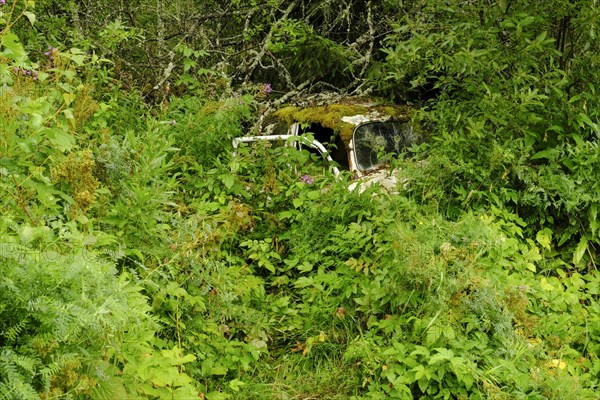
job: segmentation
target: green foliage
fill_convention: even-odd
[[[99,109],[101,117],[92,121],[98,126],[105,122],[107,106],[99,106],[77,74],[77,68],[92,68],[94,62],[86,64],[87,56],[77,49],[61,52],[54,50],[50,53],[52,65],[40,67],[30,64],[17,37],[6,31],[2,33],[5,58],[0,66],[6,72],[0,109],[3,115],[2,138],[2,203],[7,212],[3,216],[1,233],[2,307],[0,387],[1,398],[97,398],[134,397],[138,394],[148,394],[141,383],[149,381],[159,397],[168,392],[183,399],[197,393],[182,366],[191,357],[163,347],[168,344],[155,340],[160,327],[150,313],[151,309],[133,277],[126,273],[118,274],[113,263],[102,259],[94,249],[116,244],[115,235],[95,230],[87,217],[95,214],[97,196],[108,194],[96,177],[96,163],[91,150],[78,150],[78,143],[86,139],[93,143],[99,137],[82,135],[82,130]],[[154,140],[149,150],[139,149],[139,179],[150,178],[142,171],[161,167],[169,148]],[[149,361],[155,375],[173,377],[168,381],[156,381],[143,370],[130,367],[139,364],[142,351],[160,354]],[[126,174],[100,156],[98,161],[112,174]]]
[[[320,398],[327,399],[436,398],[595,398],[598,390],[600,338],[599,276],[595,262],[598,245],[597,125],[595,8],[584,2],[419,2],[292,2],[239,0],[224,8],[219,2],[119,3],[36,2],[41,17],[33,18],[31,1],[0,5],[0,187],[0,399],[230,398]],[[412,118],[433,129],[428,142],[410,150],[416,156],[391,162],[400,183],[393,194],[373,185],[363,192],[349,190],[350,173],[334,178],[319,156],[278,143],[243,144],[233,156],[231,139],[246,133],[268,106],[263,82],[297,82],[314,79],[368,89],[424,105]],[[338,123],[331,112],[315,119]],[[197,10],[210,10],[214,22]],[[371,82],[361,80],[368,69]]]
[[[571,18],[590,24],[598,17],[595,9],[574,9],[565,3],[557,2],[549,6],[536,6],[512,1],[504,7],[486,7],[477,2],[460,9],[452,2],[445,5],[432,3],[423,13],[408,17],[397,25],[395,31],[386,37],[385,59],[374,67],[372,80],[379,89],[404,97],[418,94],[430,99],[417,117],[435,126],[436,133],[431,142],[420,149],[420,154],[428,161],[400,167],[411,169],[409,191],[424,201],[437,200],[441,210],[453,219],[464,208],[476,210],[497,207],[518,213],[527,225],[524,233],[530,238],[547,228],[553,232],[553,249],[565,250],[565,259],[569,258],[581,269],[590,267],[598,244],[596,215],[598,191],[592,171],[598,159],[597,148],[598,129],[594,121],[598,108],[594,85],[582,82],[596,82],[595,71],[583,71],[574,67],[582,57],[593,63],[586,35],[574,37],[570,24]],[[428,18],[426,12],[444,16],[441,20]],[[562,17],[560,28],[555,24]]]
[[[351,73],[352,55],[344,46],[318,34],[309,26],[305,23],[300,21],[286,21],[278,25],[271,38],[267,48],[274,53],[279,55],[283,58],[282,62],[293,76],[302,81],[309,79],[321,78],[327,75],[336,82],[346,82]]]
[[[166,117],[175,123],[170,130],[172,136],[181,148],[183,156],[193,158],[198,164],[205,168],[212,167],[217,156],[230,148],[231,140],[235,137],[242,136],[244,123],[250,119],[253,106],[253,98],[247,95],[237,98],[229,98],[222,101],[207,102],[201,98],[182,98],[172,104]],[[195,163],[186,163],[192,166]],[[188,160],[183,159],[183,164]]]
[[[3,276],[1,286],[2,298],[0,336],[2,359],[0,363],[0,392],[4,398],[12,399],[31,398],[73,398],[85,394],[89,395],[96,385],[108,380],[118,385],[118,379],[107,362],[120,348],[124,340],[139,340],[130,329],[131,324],[139,325],[139,331],[153,332],[156,328],[139,288],[129,282],[127,276],[117,277],[115,267],[100,259],[93,253],[81,248],[73,248],[70,253],[57,252],[52,244],[55,239],[48,228],[23,227],[18,236],[2,234],[1,270]]]

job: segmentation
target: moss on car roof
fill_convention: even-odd
[[[351,140],[356,124],[344,120],[344,117],[364,116],[370,120],[375,121],[391,120],[402,121],[408,121],[410,107],[406,106],[386,105],[381,105],[369,103],[359,103],[349,102],[310,107],[304,107],[290,106],[282,108],[274,112],[273,117],[290,125],[293,123],[317,123],[326,128],[332,129],[339,134],[343,141],[347,143]]]

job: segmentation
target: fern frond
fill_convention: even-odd
[[[30,374],[34,373],[39,362],[37,359],[19,354],[13,354],[11,360],[15,365],[19,367],[25,372]]]
[[[5,331],[4,332],[0,332],[0,336],[3,336],[8,339],[9,342],[15,342],[17,339],[21,334],[25,328],[28,322],[28,318],[23,318],[23,319],[19,321],[11,326]]]
[[[0,383],[0,400],[39,400],[40,398],[38,394],[32,386],[24,382],[20,381],[12,381],[8,384]]]
[[[36,360],[32,358],[27,357],[17,354],[9,348],[4,348],[0,353],[0,400],[19,400],[40,399],[33,387],[29,382],[27,375],[31,377],[31,373],[35,368]],[[22,374],[19,369],[24,370],[28,375]]]

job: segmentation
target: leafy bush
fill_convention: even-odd
[[[92,396],[100,388],[126,393],[117,372],[118,365],[109,362],[123,351],[124,343],[143,339],[136,335],[152,333],[158,328],[149,313],[150,309],[138,287],[125,275],[118,277],[114,266],[85,249],[76,247],[66,254],[49,244],[56,239],[48,227],[23,227],[17,236],[2,235],[1,269],[2,273],[0,340],[2,356],[0,363],[0,394],[7,399],[72,398],[83,395]],[[132,324],[139,327],[135,330],[131,329]]]
[[[30,29],[32,1],[0,6],[0,90],[0,175],[2,214],[0,229],[0,398],[112,399],[117,398],[187,399],[268,398],[595,398],[599,382],[598,277],[595,261],[598,243],[597,198],[598,130],[594,64],[598,61],[593,29],[574,35],[577,25],[593,27],[596,10],[581,4],[512,2],[501,8],[478,2],[415,2],[399,6],[386,2],[328,2],[339,15],[319,4],[292,2],[284,12],[278,2],[235,1],[217,18],[220,34],[234,35],[220,48],[233,49],[237,36],[247,46],[261,41],[276,73],[245,65],[207,70],[204,63],[226,55],[196,47],[204,39],[186,37],[169,53],[165,21],[184,27],[188,17],[178,20],[180,1],[167,5],[174,15],[142,6],[136,29],[117,19],[130,5],[56,4],[38,2],[48,16],[38,28],[70,43],[46,50],[40,34]],[[335,179],[319,158],[306,151],[271,144],[243,145],[232,155],[231,138],[244,134],[268,106],[265,83],[246,82],[253,76],[276,76],[282,80],[309,79],[311,72],[331,72],[331,81],[370,85],[388,96],[424,102],[414,118],[434,128],[429,142],[411,150],[416,157],[391,161],[400,183],[393,194],[373,185],[362,193],[348,189],[352,177],[347,172]],[[147,40],[148,59],[159,61],[147,77],[136,76],[144,94],[122,89],[114,77],[138,67],[120,65],[146,57],[135,43],[156,24],[160,43]],[[99,37],[81,37],[82,25],[71,32],[61,13],[91,22],[108,21]],[[249,22],[272,21],[283,12],[286,16],[264,36]],[[114,67],[93,55],[94,45],[119,60]],[[199,96],[175,97],[182,84]],[[260,52],[244,46],[240,54],[255,54],[262,69]],[[387,17],[378,23],[372,11],[386,9]],[[371,82],[362,82],[363,73],[371,65]],[[255,97],[237,93],[261,90]],[[246,73],[241,89],[234,82]],[[163,83],[148,86],[157,76]]]

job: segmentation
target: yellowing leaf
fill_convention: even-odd
[[[555,290],[554,286],[553,286],[548,282],[547,278],[543,277],[542,277],[540,281],[540,286],[542,289],[547,291],[551,291]]]
[[[566,364],[563,360],[559,359],[553,359],[547,363],[547,367],[552,368],[566,369]]]
[[[66,105],[68,106],[73,102],[75,98],[75,94],[71,93],[63,93],[63,99]]]
[[[549,228],[545,228],[543,229],[537,233],[536,237],[536,241],[544,248],[548,250],[551,250],[550,243],[551,245],[552,236],[552,232]]]
[[[326,339],[326,335],[325,333],[321,331],[318,338],[320,342],[324,342]]]

